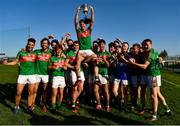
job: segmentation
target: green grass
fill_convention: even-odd
[[[180,94],[179,92],[180,88],[172,85],[168,83],[162,81],[162,85],[161,90],[163,95],[165,96],[166,100],[173,112],[173,116],[168,117],[163,115],[164,111],[163,106],[159,104],[158,114],[160,116],[158,121],[153,123],[146,120],[146,118],[151,115],[146,112],[145,116],[140,116],[135,113],[129,111],[125,112],[122,112],[117,109],[112,108],[110,113],[103,111],[94,111],[94,107],[83,104],[78,113],[73,113],[69,108],[64,108],[64,111],[53,114],[48,111],[47,113],[43,113],[40,107],[36,105],[34,116],[30,116],[30,115],[26,113],[26,106],[27,102],[26,89],[23,93],[21,104],[21,111],[15,116],[12,112],[14,105],[14,96],[16,89],[17,70],[17,66],[6,66],[0,65],[0,120],[0,124],[6,124],[13,125],[24,124],[29,125],[36,124],[70,124],[81,124],[92,125],[96,124],[105,125],[109,124],[113,125],[132,124],[169,124],[173,125],[176,124],[180,124]],[[172,82],[180,86],[180,79],[179,74],[163,70],[162,73],[162,78]]]

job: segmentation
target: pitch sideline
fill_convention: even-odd
[[[180,88],[180,85],[178,85],[174,83],[164,79],[161,79],[161,80],[170,84],[176,86]]]

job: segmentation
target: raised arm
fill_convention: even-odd
[[[94,22],[94,10],[92,6],[90,6],[91,14],[91,21],[89,27],[91,30],[92,30]]]
[[[140,64],[136,63],[134,65],[140,68],[145,70],[148,66],[150,64],[147,60],[144,64]]]
[[[62,39],[59,44],[63,47],[63,51],[64,50],[66,49],[65,44],[66,41],[69,36],[70,38],[70,33],[66,33],[64,37]]]
[[[75,28],[77,31],[78,27],[78,16],[80,12],[81,7],[79,6],[78,6],[75,16],[74,22],[75,24]]]

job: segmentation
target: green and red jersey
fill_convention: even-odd
[[[25,51],[22,51],[18,52],[16,59],[18,60],[20,64],[19,65],[19,75],[31,75],[35,74],[35,68],[36,54],[34,51],[30,52]]]
[[[49,65],[57,69],[53,69],[52,75],[55,76],[64,76],[64,71],[63,67],[65,66],[65,62],[66,58],[54,56],[50,58],[50,62]]]
[[[71,50],[67,53],[67,57],[69,60],[69,64],[74,65],[72,66],[76,65],[76,56],[77,54],[72,50]]]
[[[49,49],[45,52],[42,51],[42,49],[37,49],[39,50],[35,50],[36,56],[36,74],[41,75],[48,75],[48,67],[49,61],[51,57],[51,50]]]
[[[104,60],[103,61],[103,56],[110,57],[110,53],[106,51],[104,52],[98,52],[97,55],[98,60],[99,64],[98,63],[99,70],[99,74],[104,75],[108,75],[108,68]]]
[[[79,28],[77,31],[77,35],[80,47],[80,50],[86,50],[91,49],[91,29],[89,28],[84,31],[83,30]]]
[[[70,50],[67,54],[67,59],[69,59],[69,64],[71,64],[73,66],[77,65],[76,64],[76,59],[77,55],[74,50]],[[81,69],[82,71],[82,66]]]

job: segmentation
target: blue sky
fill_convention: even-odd
[[[76,40],[76,35],[74,25],[74,15],[76,11],[78,5],[82,5],[83,3],[87,3],[93,6],[95,11],[95,22],[92,33],[92,38],[94,41],[97,37],[101,37],[105,39],[107,43],[111,42],[117,37],[124,41],[128,41],[131,45],[136,42],[141,43],[145,39],[150,37],[153,41],[153,47],[159,52],[165,49],[169,55],[175,55],[180,54],[180,0],[0,0],[0,52],[6,52],[7,56],[15,56],[19,49],[25,46],[27,37],[28,38],[27,32],[27,27],[31,27],[30,28],[31,37],[34,37],[37,41],[36,48],[40,48],[40,44],[39,42],[42,38],[47,36],[49,34],[54,34],[58,40],[67,32],[71,32],[71,38]],[[83,18],[83,13],[79,16]]]

